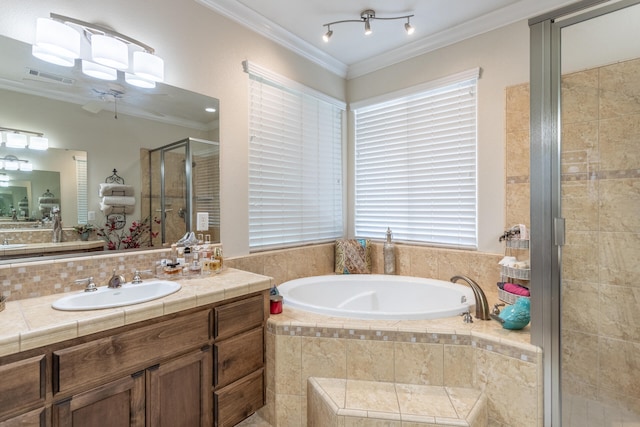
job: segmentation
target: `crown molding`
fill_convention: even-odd
[[[197,2],[221,15],[226,17],[267,38],[277,43],[299,55],[315,63],[341,77],[346,78],[348,71],[348,66],[340,61],[329,55],[254,11],[236,0],[194,0]]]

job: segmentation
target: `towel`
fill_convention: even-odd
[[[134,210],[135,210],[135,206],[131,205],[126,206],[120,205],[116,206],[106,205],[101,202],[100,205],[100,209],[104,215],[117,214],[133,214]]]
[[[135,197],[125,196],[104,196],[101,203],[106,206],[134,206],[136,202]]]
[[[39,206],[39,208],[41,211],[45,209],[51,209],[58,206],[58,204],[56,203],[40,203]]]
[[[129,185],[110,183],[100,183],[99,197],[110,196],[134,196],[134,190],[133,186]]]
[[[530,290],[525,287],[521,286],[517,284],[509,283],[505,283],[503,289],[503,290],[512,294],[529,297],[530,295]]]
[[[38,203],[41,204],[58,204],[60,203],[59,198],[55,197],[54,197],[43,196],[38,198]]]

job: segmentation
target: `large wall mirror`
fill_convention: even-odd
[[[73,227],[83,218],[82,205],[78,211],[78,189],[85,185],[87,190],[86,202],[89,222],[99,227],[104,225],[106,219],[100,210],[99,186],[115,169],[135,190],[136,204],[134,212],[126,216],[128,221],[143,220],[149,213],[142,208],[143,183],[148,179],[142,176],[140,154],[188,137],[219,142],[219,101],[211,97],[163,84],[157,84],[155,88],[145,89],[131,86],[119,75],[118,80],[109,82],[84,76],[78,66],[68,68],[46,63],[32,57],[30,44],[0,36],[0,49],[3,53],[0,70],[0,127],[18,129],[42,133],[49,139],[50,148],[45,151],[0,147],[0,158],[9,155],[32,161],[34,172],[11,173],[0,169],[0,180],[8,178],[9,185],[0,184],[0,222],[14,219],[12,209],[17,211],[18,226],[30,228],[41,216],[39,198],[47,192],[60,199],[63,227]],[[80,159],[86,160],[86,177],[79,177],[75,164]],[[39,172],[51,174],[42,179],[38,177]]]

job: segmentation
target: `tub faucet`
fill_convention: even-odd
[[[473,291],[476,303],[475,304],[475,318],[483,320],[491,320],[490,313],[486,296],[480,286],[473,280],[465,276],[459,275],[451,277],[450,281],[455,283],[459,280],[463,280]]]

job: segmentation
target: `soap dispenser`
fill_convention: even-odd
[[[392,233],[389,227],[386,233],[386,240],[383,246],[384,270],[384,274],[388,274],[391,275],[395,274],[395,246],[392,240]]]

